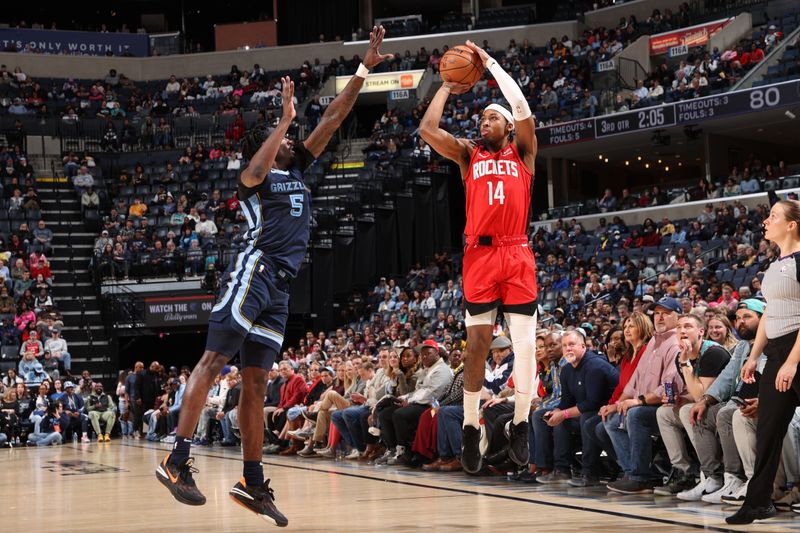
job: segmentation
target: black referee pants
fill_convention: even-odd
[[[779,370],[787,358],[798,336],[796,331],[778,338],[768,340],[764,353],[768,359],[759,382],[759,400],[758,411],[756,457],[753,476],[749,483],[744,506],[751,508],[767,506],[771,504],[771,496],[773,492],[773,485],[780,462],[784,438],[797,406],[800,405],[800,369],[795,376],[791,388],[785,392],[779,392],[775,386],[775,379]]]

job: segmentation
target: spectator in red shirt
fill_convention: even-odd
[[[307,385],[302,375],[296,373],[293,365],[288,361],[282,361],[279,365],[279,372],[284,381],[280,391],[280,401],[276,409],[266,421],[268,430],[267,435],[273,446],[284,444],[279,441],[278,436],[285,425],[287,420],[286,411],[291,407],[302,404],[307,392]]]
[[[235,220],[237,211],[239,210],[239,206],[240,204],[238,198],[238,192],[234,192],[234,194],[231,198],[227,200],[226,205],[225,219]]]
[[[749,56],[749,64],[756,64],[764,59],[764,53],[756,44],[752,42],[750,51],[744,55]],[[745,65],[745,64],[742,60],[742,64]]]

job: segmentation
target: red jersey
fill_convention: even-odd
[[[523,236],[527,234],[533,175],[522,160],[514,143],[495,153],[491,153],[480,145],[473,149],[470,160],[469,172],[464,178],[466,193],[466,222],[465,233],[466,237],[477,236]]]

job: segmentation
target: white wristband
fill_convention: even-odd
[[[362,78],[366,78],[369,73],[369,69],[362,63],[361,63],[358,68],[355,74],[355,76],[361,77]]]

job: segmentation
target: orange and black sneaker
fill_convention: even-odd
[[[279,527],[286,527],[288,524],[288,520],[277,508],[274,503],[275,498],[273,489],[269,487],[269,479],[265,481],[263,485],[254,487],[248,487],[243,478],[231,489],[229,493],[232,499],[240,505],[253,512],[265,520]]]
[[[169,463],[170,454],[168,454],[159,465],[156,470],[156,476],[159,481],[170,490],[175,499],[184,504],[198,506],[206,503],[206,498],[198,489],[193,479],[192,474],[199,471],[193,467],[194,459],[190,457],[185,460],[176,466]]]

